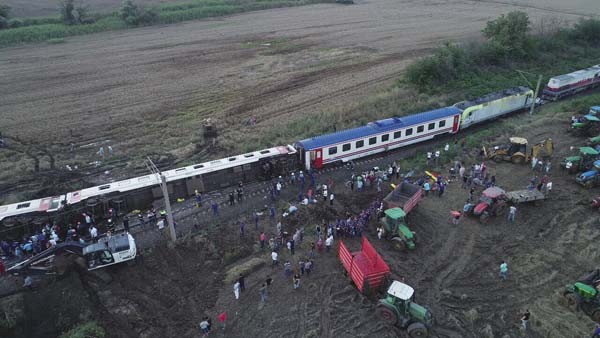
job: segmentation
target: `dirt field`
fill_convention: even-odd
[[[477,38],[486,21],[513,9],[525,9],[534,21],[557,16],[565,20],[576,20],[578,15],[565,14],[567,5],[544,4],[544,10],[496,2],[474,1],[379,1],[359,1],[354,6],[320,5],[249,13],[223,18],[69,38],[65,44],[27,46],[4,49],[0,55],[1,92],[0,103],[0,129],[4,135],[19,137],[25,148],[34,143],[42,152],[53,154],[62,175],[77,177],[81,173],[65,172],[65,165],[83,167],[99,158],[95,154],[100,145],[111,144],[125,176],[130,175],[141,165],[140,159],[148,154],[167,154],[172,161],[197,161],[255,149],[257,143],[273,145],[263,138],[273,129],[291,122],[314,117],[324,111],[339,111],[341,121],[361,118],[343,115],[346,109],[397,80],[407,62],[448,40],[465,41]],[[1,152],[0,183],[32,179],[32,160],[22,154]],[[200,128],[202,120],[208,117],[216,119],[220,133],[218,146],[208,152],[206,148],[195,149],[194,144],[201,144]],[[251,128],[245,124],[252,115],[257,117],[258,125]],[[281,143],[294,141],[289,135],[281,135],[276,141]],[[42,171],[49,166],[45,156],[40,155]],[[23,198],[5,195],[3,199],[7,202]],[[97,178],[98,182],[110,180],[111,176]],[[586,4],[583,0],[574,7],[581,9]],[[114,168],[101,166],[100,172]],[[45,186],[57,186],[53,180]],[[586,13],[596,10],[591,6]],[[75,151],[69,151],[72,142]]]

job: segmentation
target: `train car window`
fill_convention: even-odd
[[[244,157],[249,158],[254,156],[254,154],[248,154],[244,155]]]
[[[342,147],[342,151],[349,151],[351,148],[351,144],[349,143],[345,144]]]
[[[99,190],[105,190],[110,188],[110,185],[106,185],[98,187]]]
[[[406,128],[405,135],[405,136],[409,136],[413,134],[413,129],[411,128],[407,129]]]
[[[196,165],[192,167],[195,169],[199,169],[204,167],[204,165]]]
[[[372,145],[376,143],[376,137],[371,137],[373,138],[369,138],[369,145]]]
[[[355,148],[362,148],[364,145],[364,140],[359,140],[361,141],[356,141]]]
[[[381,136],[381,141],[384,142],[388,141],[389,139],[389,134],[385,134]]]
[[[444,127],[446,123],[446,121],[444,120],[440,121],[439,120],[438,127],[440,128]]]
[[[185,171],[187,169],[185,168],[180,168],[175,170],[177,172]]]
[[[234,157],[230,158],[229,157],[229,161],[234,161],[237,159]]]
[[[420,126],[418,126],[417,129],[417,133],[420,133],[424,131],[424,125]]]
[[[395,133],[394,131],[393,138],[396,139],[397,139],[401,137],[401,131],[396,131]]]
[[[264,150],[259,152],[261,153],[259,154],[266,154],[270,153],[270,150]]]
[[[328,150],[328,154],[331,155],[336,154],[337,152],[337,147],[330,147]]]
[[[30,203],[21,203],[23,204],[18,204],[17,207],[17,209],[28,208],[30,205]]]
[[[428,126],[428,130],[431,130],[435,128],[435,123],[429,123]]]

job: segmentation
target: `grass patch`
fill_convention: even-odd
[[[600,38],[595,33],[600,34],[600,20],[596,19],[583,20],[571,27],[550,29],[543,35],[528,35],[528,19],[525,13],[513,11],[515,19],[511,22],[508,16],[489,22],[483,33],[489,38],[485,43],[461,45],[446,44],[435,51],[433,55],[424,58],[414,63],[407,68],[406,76],[400,80],[400,84],[406,84],[415,88],[424,93],[435,95],[442,93],[454,93],[460,96],[475,97],[498,90],[519,85],[534,87],[536,79],[528,78],[532,85],[523,79],[517,70],[543,75],[542,86],[553,76],[588,67],[597,63],[600,58]],[[515,30],[510,28],[520,24],[521,28]]]
[[[60,17],[20,18],[15,20],[13,25],[9,28],[0,30],[0,47],[4,47],[24,43],[44,42],[49,40],[113,30],[123,29],[133,26],[131,21],[124,20],[117,11],[112,13],[94,13],[89,15],[91,23],[74,25],[65,25]],[[300,0],[296,1],[282,0],[192,0],[192,1],[175,4],[166,4],[148,7],[145,13],[151,13],[152,20],[139,22],[139,25],[167,24],[206,18],[230,15],[244,12],[284,7],[299,6],[318,3],[331,3],[335,0]]]

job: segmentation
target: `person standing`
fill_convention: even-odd
[[[294,290],[298,289],[300,286],[300,279],[301,281],[300,275],[296,274],[295,274],[293,278],[293,284]]]
[[[304,275],[305,271],[305,261],[302,259],[300,259],[299,262],[298,262],[301,273],[301,275]]]
[[[377,230],[377,235],[379,240],[383,239],[382,238],[383,233],[383,229],[382,227],[378,227]]]
[[[243,237],[245,233],[245,223],[242,219],[240,222],[240,236]]]
[[[237,300],[239,299],[240,293],[240,285],[239,281],[240,280],[236,281],[233,287],[235,298]]]
[[[284,273],[287,278],[289,278],[291,275],[292,271],[292,267],[290,262],[288,261],[287,260],[284,264]]]
[[[26,288],[30,290],[33,290],[33,280],[31,276],[27,275],[26,275],[24,279],[23,289],[24,288]]]
[[[123,225],[125,232],[128,232],[129,234],[129,220],[128,216],[124,216],[123,221]],[[91,230],[90,231],[91,233]]]
[[[426,181],[423,186],[425,192],[425,196],[428,196],[429,192],[431,189],[431,187],[429,181]]]
[[[598,324],[595,324],[595,327],[593,332],[591,338],[600,338],[600,324],[596,323]]]
[[[530,313],[528,309],[522,314],[521,318],[522,326],[524,330],[527,330],[528,326],[528,324],[530,317]]]
[[[203,337],[207,337],[208,336],[210,331],[208,321],[206,316],[200,323],[199,326],[203,334],[202,338]]]
[[[211,206],[213,211],[213,215],[214,217],[218,217],[219,213],[218,212],[218,205],[216,201],[213,201]]]
[[[254,212],[255,229],[256,230],[258,230],[259,219],[259,215],[257,211]]]
[[[334,195],[332,192],[329,196],[330,206],[333,206],[334,199]]]
[[[509,209],[508,220],[509,222],[514,223],[517,209],[513,204]]]
[[[508,266],[506,262],[504,261],[502,261],[500,265],[500,278],[504,280],[508,279],[507,278],[508,272]]]
[[[196,206],[196,208],[198,208],[202,207],[202,194],[197,190],[195,190]]]
[[[3,260],[1,258],[0,261],[0,277],[4,276],[6,273],[6,267]]]
[[[329,253],[334,240],[333,236],[329,236],[326,240],[326,252]]]
[[[267,277],[265,281],[267,287],[270,287],[272,283],[272,279],[269,274],[268,276],[267,274]]]
[[[305,271],[307,276],[307,278],[312,270],[312,264],[313,266],[312,260],[308,260],[305,264]]]
[[[276,251],[272,251],[272,266],[274,266],[278,265],[278,253]]]
[[[93,225],[92,226],[90,229],[90,235],[93,242],[96,243],[98,238],[98,232],[97,228]]]
[[[229,198],[229,205],[232,206],[235,204],[235,196],[233,190],[231,193],[230,191]]]
[[[262,251],[264,251],[265,245],[266,235],[261,230],[259,238],[260,240],[260,247]]]
[[[266,303],[267,295],[267,287],[265,283],[263,283],[260,289],[259,289],[262,303]]]

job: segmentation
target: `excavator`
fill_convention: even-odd
[[[24,274],[62,274],[73,263],[90,271],[116,264],[134,260],[137,253],[136,243],[132,235],[127,232],[123,232],[109,237],[101,237],[96,243],[88,244],[83,244],[76,241],[69,241],[60,243],[8,268],[7,272],[15,275]]]
[[[509,161],[516,164],[523,164],[529,162],[534,158],[544,160],[548,160],[552,155],[554,150],[553,141],[549,138],[531,146],[527,152],[528,140],[521,137],[509,137],[509,144],[499,145],[495,146],[492,148],[483,148],[484,154],[487,159],[491,159],[496,162]]]

